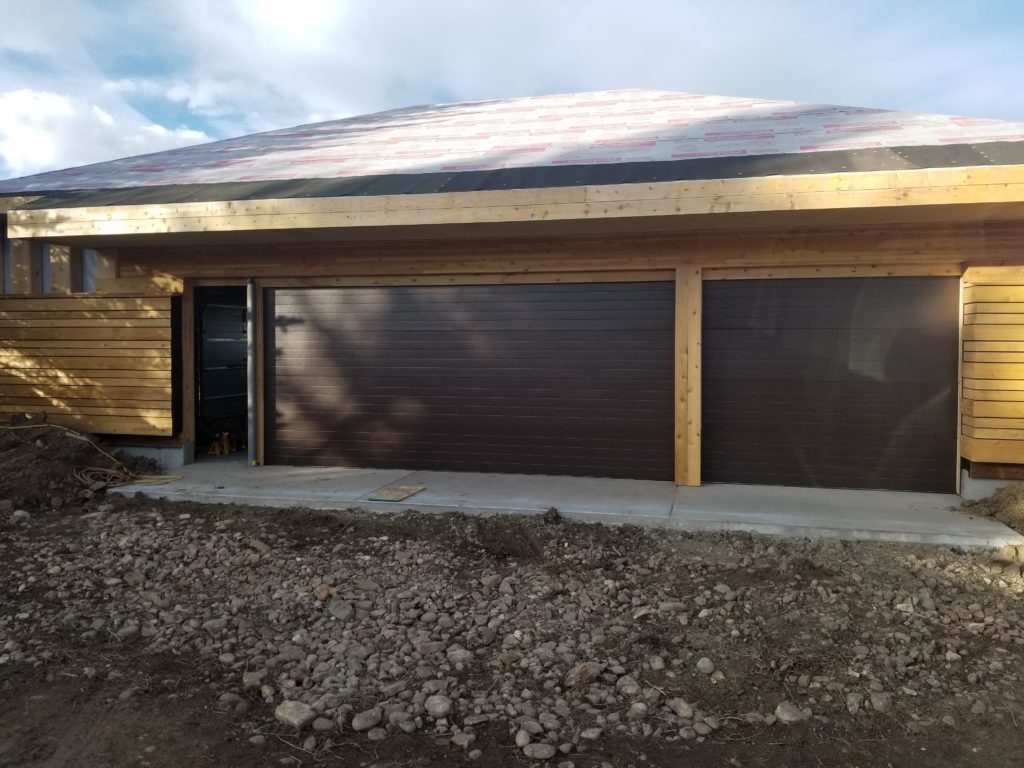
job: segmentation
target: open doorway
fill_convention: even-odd
[[[246,289],[242,286],[200,287],[195,288],[196,409],[196,460],[202,460],[208,457],[245,453],[247,429],[247,356]]]

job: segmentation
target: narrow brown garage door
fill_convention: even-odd
[[[673,470],[673,359],[674,287],[672,283],[616,283],[289,289],[268,289],[265,294],[266,448],[269,463],[671,479]]]
[[[890,278],[720,281],[704,285],[702,477],[705,482],[719,482],[952,492],[956,485],[956,396],[958,333],[958,281],[954,278]]]

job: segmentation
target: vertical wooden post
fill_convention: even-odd
[[[186,450],[191,446],[194,451],[196,420],[195,407],[196,403],[195,382],[195,327],[194,286],[190,280],[184,280],[181,300],[181,370],[182,382],[181,386],[182,408],[181,441]]]
[[[676,269],[675,341],[675,481],[677,485],[700,486],[701,418],[701,337],[702,315],[702,276],[700,267],[684,266]]]
[[[50,287],[50,292],[58,294],[70,292],[71,273],[70,256],[70,249],[66,246],[50,245],[44,253],[43,259],[49,259]]]
[[[94,290],[98,292],[108,292],[117,290],[118,266],[118,254],[116,249],[104,249],[96,251]],[[183,296],[182,310],[184,315],[184,298]]]
[[[38,243],[30,240],[9,240],[11,294],[36,294],[42,291],[42,275],[39,255],[40,251]]]
[[[964,306],[966,271],[966,264],[962,264],[959,285],[957,368],[957,391],[956,395],[957,411],[956,421],[955,492],[959,495],[962,491],[962,473],[961,464],[963,424],[963,399],[964,395],[963,378],[964,338]]]
[[[82,291],[82,264],[81,249],[64,246],[51,245],[48,249],[50,262],[51,293],[73,293]]]

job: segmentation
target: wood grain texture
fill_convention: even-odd
[[[678,269],[676,276],[675,320],[675,480],[677,485],[699,486],[701,482],[701,390],[702,276],[700,267],[689,266]]]
[[[13,238],[48,238],[204,232],[225,232],[517,222],[587,220],[645,217],[726,216],[751,212],[781,212],[859,209],[913,209],[924,206],[1015,205],[1024,202],[1024,166],[977,167],[864,172],[537,189],[402,195],[258,200],[26,210],[10,211],[8,230]]]
[[[0,298],[0,420],[15,414],[47,413],[49,421],[101,434],[168,436],[172,435],[171,299],[167,297],[79,296],[58,295]]]
[[[1024,266],[971,266],[964,271],[964,310],[963,321],[961,413],[961,454],[971,461],[1011,464],[1024,461]]]
[[[1021,258],[1024,223],[992,224],[933,225],[929,227],[837,228],[590,237],[563,237],[401,241],[350,243],[315,243],[284,245],[164,247],[120,249],[121,276],[109,284],[130,280],[126,287],[138,288],[138,281],[151,281],[152,291],[173,290],[176,281],[184,277],[197,279],[264,278],[269,286],[311,277],[342,281],[363,279],[367,285],[386,283],[385,278],[429,278],[443,283],[484,275],[488,280],[516,278],[557,281],[570,272],[579,280],[600,278],[600,273],[674,269],[689,264],[709,269],[708,277],[750,277],[736,272],[715,272],[724,269],[798,270],[783,277],[884,276],[890,274],[925,274],[960,275],[963,262],[978,254]]]

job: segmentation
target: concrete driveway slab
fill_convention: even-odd
[[[126,486],[115,491],[128,495],[139,491],[149,496],[209,503],[234,503],[277,507],[300,506],[324,509],[360,508],[375,512],[414,510],[426,512],[458,511],[468,514],[537,514],[553,507],[565,516],[584,521],[710,531],[741,531],[795,537],[883,540],[969,547],[998,547],[1007,544],[1024,545],[1024,537],[990,518],[978,518],[959,510],[960,498],[952,495],[762,486],[716,485],[678,488],[671,482],[499,474],[279,466],[249,467],[243,459],[226,458],[198,462],[178,469],[181,479],[161,485]],[[423,490],[400,502],[370,501],[369,497],[393,485],[424,486]]]
[[[233,503],[263,506],[285,506],[298,505],[318,507],[343,508],[350,506],[358,499],[384,486],[396,483],[409,474],[408,470],[391,470],[279,466],[251,467],[242,459],[227,458],[198,462],[175,470],[181,479],[164,485],[123,487],[120,492],[129,493],[139,491],[168,498],[211,503]]]
[[[699,487],[681,487],[677,489],[672,518],[674,526],[699,530],[744,530],[778,535],[882,540],[951,545],[997,547],[1006,544],[1024,544],[1024,537],[997,521],[966,514],[960,510],[961,498],[954,495],[885,491],[730,485],[706,485]]]
[[[674,485],[668,482],[531,475],[511,475],[479,473],[433,472],[415,472],[403,478],[402,485],[425,485],[424,490],[397,504],[406,507],[435,507],[455,510],[541,512],[553,507],[563,514],[599,515],[620,518],[669,518],[673,503]]]

